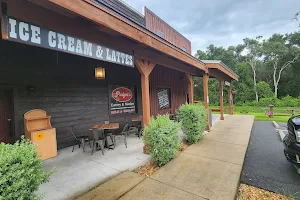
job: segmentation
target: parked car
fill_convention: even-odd
[[[285,150],[284,151],[286,157],[288,161],[292,163],[299,168],[300,168],[300,114],[299,116],[295,116],[290,118],[288,121],[287,125],[288,129],[288,134],[284,137],[283,142]]]

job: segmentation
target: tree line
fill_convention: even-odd
[[[275,99],[282,98],[286,96],[297,98],[300,98],[300,32],[293,32],[295,33],[283,34],[274,34],[268,38],[263,38],[261,35],[254,38],[245,38],[242,43],[235,46],[230,46],[227,48],[216,46],[212,44],[207,47],[206,51],[198,50],[195,57],[201,60],[220,60],[239,75],[239,81],[232,81],[232,89],[236,91],[234,98],[235,103],[258,102],[264,98],[271,98]],[[209,79],[209,93],[210,104],[219,104],[219,82],[215,79]],[[203,100],[202,78],[194,77],[195,87],[195,100]],[[226,102],[228,98],[224,98]]]

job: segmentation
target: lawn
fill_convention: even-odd
[[[258,121],[270,121],[283,122],[287,122],[290,117],[292,116],[290,111],[293,109],[295,110],[295,115],[299,115],[300,113],[300,108],[280,107],[275,107],[274,110],[274,117],[272,118],[268,117],[268,115],[266,114],[269,110],[269,108],[267,107],[262,107],[244,106],[234,106],[234,114],[253,115],[255,116],[255,120]],[[229,107],[225,106],[225,113],[228,113],[228,108]],[[218,108],[218,106],[210,106],[210,108]],[[217,113],[219,112],[215,112],[213,113]]]

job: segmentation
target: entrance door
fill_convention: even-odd
[[[8,143],[12,142],[12,99],[11,92],[10,90],[0,89],[0,142]]]

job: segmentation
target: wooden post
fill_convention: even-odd
[[[193,81],[192,76],[191,74],[185,73],[188,81],[188,91],[189,99],[189,103],[192,104],[194,103],[194,85]]]
[[[219,82],[219,93],[220,109],[220,120],[224,120],[224,112],[223,97],[223,87],[224,81],[220,79]]]
[[[135,64],[141,74],[141,84],[142,98],[143,116],[143,120],[144,126],[149,124],[151,116],[150,113],[150,101],[149,82],[149,76],[155,66],[155,64],[145,60],[137,58],[135,58]]]
[[[208,89],[208,85],[209,75],[205,73],[203,76],[203,85],[204,101],[204,106],[206,107],[207,111],[207,125],[206,130],[210,130],[211,127],[210,126],[209,108],[209,102]]]
[[[229,114],[232,115],[233,114],[232,103],[232,97],[231,86],[228,86],[228,106]]]

